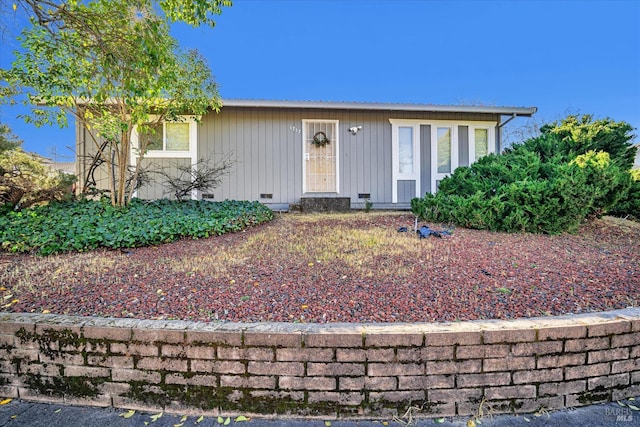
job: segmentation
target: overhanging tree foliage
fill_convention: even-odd
[[[132,133],[136,128],[140,135],[150,135],[163,120],[179,120],[179,115],[187,113],[197,118],[211,109],[218,111],[220,102],[216,84],[205,60],[195,51],[181,52],[175,39],[170,36],[168,23],[180,20],[192,25],[214,24],[212,16],[220,13],[222,6],[231,6],[229,0],[167,0],[154,2],[149,0],[40,1],[24,0],[16,3],[31,15],[30,24],[19,37],[23,50],[14,54],[16,58],[10,69],[1,71],[6,84],[3,92],[21,96],[33,108],[25,120],[39,126],[51,124],[67,126],[67,116],[72,115],[87,129],[101,161],[109,172],[112,205],[124,205],[131,199],[135,186],[126,184],[135,181],[150,138],[141,138],[137,147],[132,147]]]

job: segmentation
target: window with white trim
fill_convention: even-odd
[[[148,138],[147,151],[189,151],[190,145],[190,123],[186,122],[165,122],[155,124],[150,126],[151,131],[140,135],[142,144],[144,138]]]
[[[495,131],[494,127],[486,126],[470,126],[469,157],[470,163],[473,163],[482,157],[495,152],[495,144],[491,143],[495,140]]]
[[[402,126],[398,128],[398,170],[399,174],[413,174],[415,169],[414,142],[413,132],[415,128],[408,126]]]
[[[188,116],[182,116],[179,121],[165,121],[156,123],[152,123],[148,125],[149,130],[142,134],[137,127],[132,134],[132,146],[136,149],[140,149],[146,145],[145,157],[159,157],[178,158],[193,157],[197,149],[197,123],[194,117]],[[155,120],[152,116],[150,120]]]

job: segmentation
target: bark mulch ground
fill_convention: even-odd
[[[483,319],[504,319],[591,312],[638,306],[640,299],[640,224],[608,217],[585,224],[577,234],[558,235],[506,234],[457,228],[444,238],[417,239],[411,213],[359,213],[336,215],[280,214],[271,222],[241,232],[199,240],[184,240],[159,246],[119,251],[100,251],[45,257],[0,253],[0,296],[4,311],[156,319],[185,319],[210,321],[361,322],[432,322]],[[442,226],[429,224],[433,229],[442,230]],[[407,226],[408,232],[396,231]]]

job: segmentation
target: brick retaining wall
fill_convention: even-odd
[[[557,409],[640,396],[640,308],[603,313],[512,321],[484,321],[438,324],[294,324],[272,323],[242,324],[93,318],[49,315],[0,313],[0,396],[42,401],[174,412],[311,416],[336,417],[372,417],[402,414],[411,405],[423,407],[418,415],[432,417],[475,414],[482,403],[484,411],[529,413],[541,409]]]

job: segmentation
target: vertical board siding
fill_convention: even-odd
[[[421,173],[420,179],[421,181],[421,196],[431,192],[431,125],[420,125],[420,135]]]
[[[498,120],[496,115],[479,113],[469,114],[463,113],[349,110],[345,109],[327,110],[285,108],[223,107],[220,113],[210,113],[204,116],[198,128],[198,159],[210,160],[213,165],[227,155],[235,162],[223,179],[220,186],[211,192],[215,199],[259,200],[271,204],[286,205],[299,202],[304,195],[302,186],[303,150],[302,120],[338,120],[339,150],[339,194],[323,192],[323,196],[349,197],[354,205],[364,203],[358,197],[358,193],[369,193],[374,206],[391,206],[392,190],[392,127],[388,119],[468,121]],[[421,125],[420,130],[421,172],[420,183],[422,194],[430,190],[430,126]],[[460,126],[459,159],[461,166],[469,163],[468,126]],[[140,189],[138,196],[144,198],[160,198],[164,196],[161,183]],[[86,130],[79,130],[80,140],[84,137],[86,156],[96,152],[96,147]],[[408,202],[414,195],[415,183],[398,185],[402,190],[400,202]],[[95,174],[100,189],[108,189],[108,173],[103,165]],[[172,159],[145,159],[165,166]],[[363,126],[355,136],[349,131],[350,126]],[[259,199],[262,193],[272,194],[272,199]]]
[[[143,159],[141,167],[151,171],[151,182],[142,186],[137,191],[137,197],[141,199],[152,200],[164,198],[175,199],[173,192],[163,184],[164,178],[153,172],[163,171],[173,177],[177,177],[179,172],[178,167],[186,167],[190,165],[191,160],[187,158],[154,158],[148,157]]]
[[[466,121],[464,120],[487,120],[495,117],[484,114],[337,110],[247,108],[225,107],[221,112],[208,114],[203,120],[199,141],[199,152],[222,156],[232,152],[236,161],[232,171],[215,192],[215,199],[232,199],[261,200],[267,203],[278,204],[299,203],[300,198],[304,196],[302,185],[303,151],[302,120],[338,120],[339,150],[339,194],[322,192],[322,196],[332,196],[349,197],[353,203],[362,203],[357,193],[370,193],[372,203],[390,204],[392,195],[391,146],[391,131],[390,118],[405,119]],[[421,187],[423,194],[430,190],[430,138],[428,126],[421,126]],[[460,147],[461,164],[468,164],[468,131],[461,131]],[[408,202],[414,196],[415,184],[402,184],[403,198],[398,202]],[[350,126],[363,126],[355,136],[349,131]],[[273,194],[273,199],[259,199],[262,193]]]

